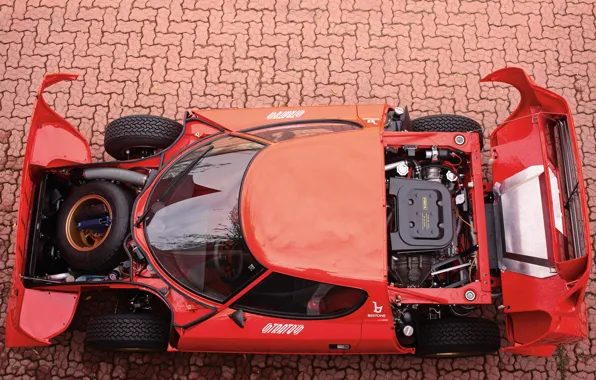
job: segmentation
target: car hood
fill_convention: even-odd
[[[241,216],[243,231],[249,248],[258,261],[274,271],[303,278],[343,285],[354,285],[354,279],[363,280],[385,281],[387,255],[384,165],[383,149],[378,129],[366,130],[343,132],[296,139],[269,146],[255,157],[246,174],[241,193]]]

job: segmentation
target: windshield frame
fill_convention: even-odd
[[[240,183],[238,199],[238,215],[240,222],[242,219],[242,199],[241,195],[243,191],[246,175],[255,158],[265,149],[274,143],[263,139],[255,138],[250,135],[242,133],[228,133],[222,134],[218,133],[210,138],[203,140],[189,146],[178,155],[175,156],[159,169],[159,173],[150,184],[151,188],[147,196],[147,200],[143,209],[143,214],[149,214],[151,206],[156,203],[151,201],[155,191],[162,178],[172,166],[197,150],[207,147],[219,140],[227,138],[239,138],[263,145],[249,161],[242,175]],[[152,258],[159,268],[162,271],[167,275],[168,279],[198,297],[220,304],[225,304],[252,284],[263,278],[263,274],[269,269],[259,262],[262,268],[259,272],[254,275],[252,279],[248,281],[221,300],[202,293],[188,286],[172,275],[164,265],[159,260],[152,247],[148,234],[147,220],[146,218],[142,221],[143,229],[143,233],[148,251]],[[239,224],[241,235],[244,236],[242,221]],[[206,157],[202,157],[195,165],[201,162]],[[250,254],[254,257],[247,246],[246,248]]]

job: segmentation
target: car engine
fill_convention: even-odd
[[[477,248],[467,191],[463,184],[469,171],[467,160],[463,152],[434,147],[420,148],[413,146],[405,146],[400,148],[386,147],[385,156],[387,211],[387,227],[389,251],[389,282],[396,287],[459,287],[468,284]]]

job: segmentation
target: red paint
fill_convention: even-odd
[[[329,343],[351,344],[351,352],[360,352],[358,348],[362,338],[361,328],[364,312],[362,308],[349,316],[342,318],[330,320],[292,320],[261,316],[246,313],[245,328],[241,329],[228,317],[236,310],[224,308],[216,315],[204,323],[198,325],[186,331],[180,340],[178,348],[182,351],[223,352],[293,353],[329,353]],[[298,334],[280,334],[266,333],[268,323],[277,324],[292,324],[300,326]]]
[[[243,230],[250,250],[258,261],[273,271],[320,281],[323,275],[330,283],[361,288],[364,284],[385,287],[385,279],[387,255],[386,243],[384,157],[377,130],[370,129],[295,139],[266,148],[256,156],[246,174],[241,196]]]
[[[329,344],[350,344],[349,353],[413,353],[398,344],[393,328],[390,300],[411,303],[449,304],[466,303],[463,292],[473,289],[477,295],[476,304],[491,304],[491,283],[484,217],[483,185],[489,190],[493,184],[483,184],[480,148],[477,135],[469,135],[463,146],[454,145],[454,133],[383,132],[383,124],[388,105],[305,107],[217,110],[196,110],[192,113],[222,128],[215,128],[196,121],[188,122],[182,137],[164,153],[163,172],[199,138],[207,141],[215,135],[223,133],[245,136],[243,129],[275,123],[308,120],[346,120],[362,124],[364,130],[301,138],[269,146],[256,156],[247,173],[241,195],[242,226],[254,256],[269,269],[223,305],[201,298],[176,284],[148,254],[149,261],[159,273],[159,277],[134,277],[135,281],[106,284],[68,284],[25,289],[19,275],[23,273],[32,200],[37,173],[43,168],[91,163],[89,145],[76,130],[47,106],[41,93],[47,87],[62,80],[74,80],[75,75],[57,74],[44,78],[34,111],[23,169],[16,244],[16,257],[6,323],[6,343],[8,347],[46,345],[71,322],[81,290],[141,289],[165,300],[172,309],[174,328],[181,338],[171,351],[276,352],[291,353],[330,353]],[[472,199],[478,241],[478,281],[458,289],[404,289],[386,285],[387,258],[383,148],[405,144],[448,147],[465,152],[471,159],[471,169],[465,181],[475,184]],[[507,337],[514,345],[505,349],[519,354],[550,355],[557,344],[574,342],[587,336],[586,306],[583,300],[592,256],[587,223],[585,229],[587,255],[580,259],[555,262],[559,275],[541,280],[510,272],[503,273],[500,279],[507,308]],[[241,329],[229,317],[230,305],[264,279],[272,270],[313,280],[364,289],[369,296],[362,308],[347,316],[325,321],[279,319],[246,313],[245,329]],[[523,95],[519,107],[491,136],[494,180],[500,181],[532,165],[548,165],[543,128],[546,114],[564,115],[568,118],[576,162],[581,163],[569,107],[563,98],[535,85],[522,70],[509,68],[490,74],[482,81],[502,81],[516,86]],[[291,323],[302,325],[299,333],[289,336],[266,333],[268,323]],[[136,161],[96,164],[124,168],[142,167],[158,168],[160,161],[158,156]],[[144,212],[152,185],[138,196],[134,220]],[[142,251],[149,252],[142,228],[134,228],[134,240]],[[585,221],[588,220],[584,185],[582,181],[579,187]],[[375,311],[373,301],[386,315],[381,318],[367,317]],[[36,313],[41,308],[49,310],[41,321]],[[523,117],[536,114],[534,125],[531,117]]]
[[[501,280],[507,317],[507,337],[514,345],[503,350],[515,353],[539,355],[551,355],[557,344],[577,342],[587,337],[587,317],[584,296],[589,278],[592,259],[589,224],[584,223],[584,231],[586,254],[582,258],[564,261],[555,233],[552,238],[557,275],[549,278],[540,279],[506,271],[501,276]],[[569,106],[564,98],[536,85],[521,68],[507,68],[495,72],[482,79],[483,82],[494,81],[511,84],[520,91],[521,100],[516,110],[491,134],[491,144],[493,159],[493,179],[496,183],[532,165],[540,165],[551,168],[559,178],[558,171],[548,156],[545,131],[548,118],[564,115],[567,119],[579,181],[579,191],[584,222],[589,220],[581,161],[574,123]],[[546,181],[550,202],[550,182]],[[552,221],[553,212],[552,207],[548,209]],[[554,223],[551,222],[550,230],[555,231]]]
[[[65,331],[74,316],[71,310],[76,309],[81,294],[76,293],[67,293],[61,292],[43,291],[26,288],[22,306],[22,311],[20,319],[20,326],[25,333],[37,339],[42,339],[48,343],[50,339]],[[42,315],[39,314],[42,310]]]
[[[76,164],[91,163],[91,154],[87,140],[69,123],[48,106],[43,97],[44,89],[64,80],[73,81],[79,76],[75,74],[51,74],[45,76],[40,88],[34,110],[28,137],[25,159],[29,164],[48,168]]]
[[[15,254],[15,261],[12,279],[12,287],[9,297],[7,319],[6,341],[8,346],[34,346],[50,344],[41,337],[31,336],[24,332],[19,322],[22,308],[25,301],[24,297],[26,293],[19,275],[24,272],[25,256],[27,249],[27,239],[29,228],[30,215],[33,203],[34,189],[33,181],[41,169],[65,165],[91,163],[91,155],[89,145],[85,138],[64,119],[48,106],[43,97],[43,91],[52,85],[65,80],[74,80],[79,76],[74,74],[50,74],[45,76],[40,86],[37,99],[33,108],[33,114],[24,159],[20,192],[19,211],[17,223]],[[73,315],[76,308],[75,303],[70,311]]]

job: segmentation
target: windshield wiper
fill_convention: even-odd
[[[153,204],[159,203],[164,201],[168,199],[171,193],[175,188],[178,183],[184,178],[185,178],[192,169],[195,166],[213,149],[213,145],[210,145],[204,152],[191,161],[189,165],[171,182],[161,195]],[[151,206],[147,208],[145,212],[139,217],[135,223],[135,227],[139,227],[146,217],[151,209],[152,204]]]

